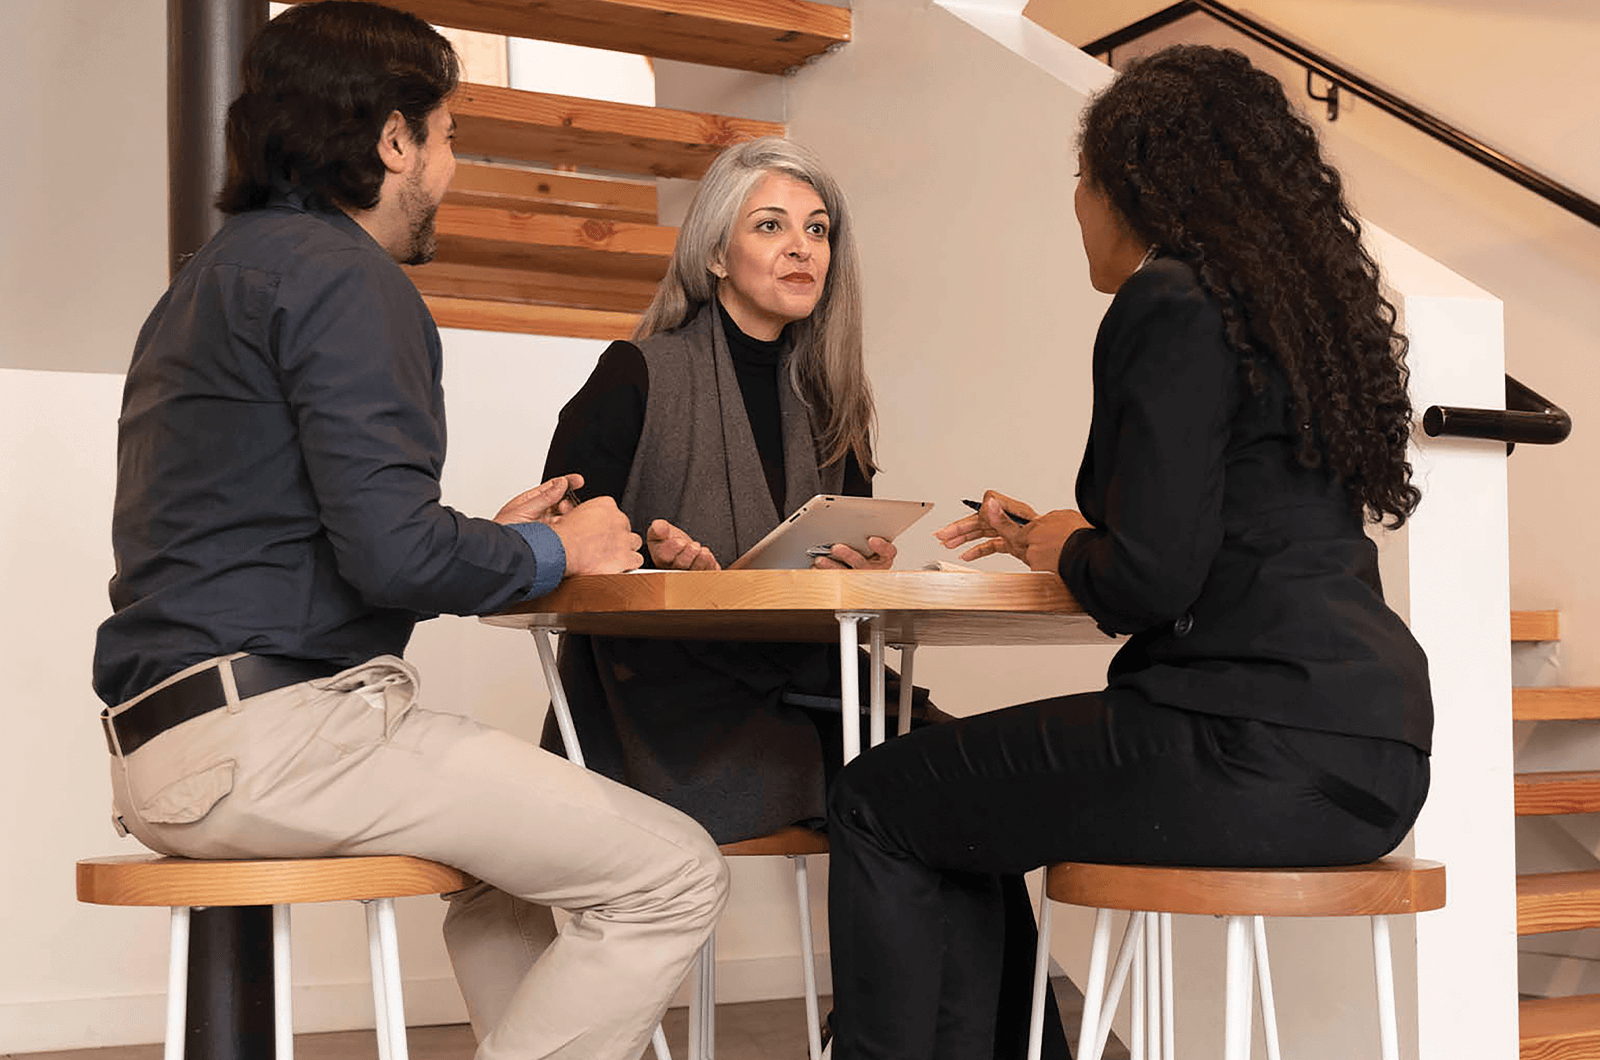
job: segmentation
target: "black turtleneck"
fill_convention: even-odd
[[[642,432],[649,386],[648,369],[641,351],[632,342],[615,341],[605,350],[586,384],[563,408],[550,444],[543,477],[577,471],[585,476],[584,497],[622,496]],[[726,312],[721,313],[727,344],[768,485],[776,508],[784,516],[785,472],[778,385],[778,367],[786,340],[783,336],[768,342],[745,335]],[[846,457],[842,490],[845,495],[871,496],[871,486],[852,453]]]

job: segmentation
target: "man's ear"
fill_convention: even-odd
[[[378,155],[385,168],[394,173],[403,173],[408,169],[411,155],[415,147],[407,121],[402,113],[397,110],[391,112],[382,129],[378,142]]]

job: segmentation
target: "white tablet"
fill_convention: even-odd
[[[805,569],[812,565],[814,557],[808,550],[840,543],[850,546],[865,555],[870,553],[866,539],[875,536],[891,540],[933,508],[932,502],[826,495],[815,495],[730,565],[727,569]]]

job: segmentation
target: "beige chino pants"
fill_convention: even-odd
[[[709,836],[692,818],[510,735],[466,718],[419,709],[417,672],[400,658],[383,656],[341,673],[239,701],[227,659],[219,664],[229,704],[169,730],[111,764],[115,811],[124,827],[153,850],[200,859],[405,854],[449,863],[484,882],[452,896],[443,932],[479,1043],[476,1060],[636,1060],[717,917],[727,896],[727,868]],[[574,914],[558,934],[551,905]],[[211,662],[174,675],[173,682]]]

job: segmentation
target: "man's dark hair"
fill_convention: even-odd
[[[263,27],[252,41],[243,63],[243,92],[229,107],[226,132],[229,173],[217,206],[230,215],[257,208],[293,189],[313,208],[349,207],[368,210],[376,205],[385,171],[376,148],[385,121],[398,110],[418,144],[427,140],[427,118],[457,86],[460,63],[450,43],[422,19],[380,5],[349,0],[324,0],[294,5]]]

